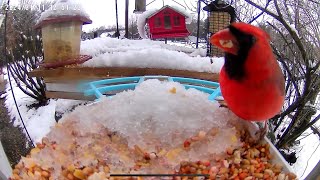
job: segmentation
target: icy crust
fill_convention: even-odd
[[[180,143],[187,137],[193,136],[195,132],[203,131],[208,132],[212,127],[221,128],[226,128],[228,121],[229,113],[220,109],[218,103],[213,103],[207,100],[208,94],[192,89],[186,91],[181,84],[173,82],[162,82],[158,80],[148,80],[143,83],[133,91],[132,90],[120,93],[111,99],[106,98],[102,102],[89,107],[81,107],[73,113],[78,117],[80,127],[84,122],[83,129],[87,128],[90,121],[98,122],[108,129],[119,133],[128,140],[129,146],[139,145],[140,147],[144,147],[149,151],[154,151],[153,146],[159,144],[164,147],[172,147],[176,146]],[[152,145],[147,148],[148,144]]]
[[[89,15],[87,14],[82,6],[78,1],[74,0],[58,0],[56,3],[51,6],[47,10],[43,12],[38,20],[38,24],[39,23],[50,18],[58,17],[63,16],[79,16],[84,17],[88,19],[90,19]]]
[[[147,80],[138,86],[134,91],[130,90],[118,94],[111,99],[104,99],[100,102],[87,106],[81,106],[61,120],[43,140],[46,145],[43,149],[33,151],[30,158],[24,158],[22,161],[27,168],[36,165],[53,172],[53,177],[60,177],[61,171],[71,165],[76,165],[76,168],[98,166],[102,161],[108,165],[111,173],[168,173],[177,168],[181,161],[197,161],[201,159],[209,159],[216,155],[223,154],[227,148],[237,148],[242,146],[236,130],[231,124],[238,119],[225,108],[219,108],[218,103],[213,103],[207,100],[209,95],[193,89],[185,90],[181,84],[170,82],[162,82],[158,80]],[[146,154],[152,159],[148,166],[143,166],[143,160]],[[143,167],[138,170],[134,169],[138,162]]]

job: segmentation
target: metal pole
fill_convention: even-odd
[[[128,25],[129,27],[128,22],[128,14],[129,4],[129,0],[125,0],[125,38],[128,38],[129,34],[128,31],[129,33],[128,29]]]
[[[118,11],[117,0],[115,0],[116,12],[116,33],[115,33],[119,40],[119,32],[118,19]]]
[[[198,10],[197,8],[198,12],[197,27],[197,35],[196,48],[198,48],[199,37],[200,33],[200,16],[201,2],[202,1],[198,0]]]
[[[131,25],[131,39],[134,39],[134,33],[133,35],[134,31],[134,29],[133,31],[134,27],[133,23],[134,24],[133,16],[131,16],[132,20]]]

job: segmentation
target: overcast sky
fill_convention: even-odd
[[[88,30],[102,26],[112,26],[116,24],[116,19],[115,0],[72,0],[77,1],[81,3],[81,4],[89,15],[93,22],[91,25],[87,25],[83,27],[84,31],[88,31]],[[150,9],[160,9],[164,5],[170,5],[179,6],[188,10],[187,6],[195,10],[193,6],[197,6],[197,0],[156,0],[152,2],[154,0],[146,0],[147,4],[153,2],[147,6],[147,10]],[[118,0],[119,21],[119,25],[124,26],[125,18],[125,0]],[[135,7],[135,0],[129,0],[129,19],[134,15],[133,11]],[[20,0],[11,0],[11,5],[17,5]],[[44,0],[32,0],[38,3]],[[179,4],[183,5],[184,7],[180,6]],[[5,0],[0,0],[0,2],[3,1]],[[202,3],[202,8],[204,5]],[[49,1],[51,0],[46,0]]]
[[[93,27],[99,27],[104,25],[108,26],[110,25],[111,26],[116,24],[116,19],[115,0],[79,0],[83,6],[84,8],[90,16],[94,24],[90,25],[85,25],[88,26],[83,28],[85,29],[89,29]],[[119,23],[120,25],[124,25],[125,21],[125,0],[118,0],[118,7]],[[160,8],[164,5],[162,0],[156,0],[156,1],[147,6],[147,10],[149,9]],[[133,13],[135,6],[135,1],[133,0],[129,0],[129,18],[130,18],[136,14]],[[164,4],[167,5],[174,5],[179,6],[179,5],[171,0],[164,0]],[[182,4],[184,4],[184,0],[178,0],[175,2],[178,2]],[[191,4],[190,2],[195,2],[195,0],[186,0],[187,2],[190,1],[188,4],[189,5]],[[153,1],[151,0],[147,0],[147,4]],[[196,4],[197,3],[192,3],[192,4]]]

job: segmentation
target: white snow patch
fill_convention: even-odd
[[[0,15],[0,29],[1,27],[1,26],[5,16],[1,14]]]
[[[36,103],[36,100],[33,99],[25,94],[13,83],[13,89],[15,96],[22,118],[31,137],[35,142],[40,142],[43,137],[49,132],[51,127],[55,124],[54,116],[55,108],[55,100],[50,100],[48,105],[37,108],[31,108],[30,106]],[[13,98],[12,93],[8,85],[7,85],[5,105],[7,108],[11,119],[14,120],[14,125],[22,127],[22,122],[19,115],[14,102]]]
[[[188,36],[189,41],[193,43],[196,43],[197,41],[197,37],[195,36]]]
[[[292,31],[294,31],[297,35],[299,38],[300,36],[294,24],[289,24],[290,27]]]
[[[207,49],[201,48],[199,48],[195,50],[189,55],[193,57],[199,57],[197,56],[204,57],[205,57],[207,52]]]
[[[148,39],[138,40],[132,40],[124,39],[120,40],[115,38],[97,38],[95,39],[83,41],[81,47],[81,53],[93,56],[93,58],[81,65],[87,67],[126,67],[149,68],[156,68],[173,69],[186,70],[200,72],[205,72],[218,73],[223,65],[223,59],[213,58],[213,63],[211,64],[209,57],[192,57],[187,54],[193,52],[197,49],[173,45],[164,44],[164,42],[147,40]],[[198,54],[204,54],[204,50],[199,50]]]
[[[144,12],[138,16],[137,24],[138,32],[141,38],[146,39],[148,39],[147,35],[146,37],[146,32],[145,27],[147,20],[148,17],[158,11],[158,9],[151,9],[149,10],[148,10]]]
[[[57,115],[60,116],[65,115],[63,114],[69,113],[77,106],[82,105],[88,102],[85,101],[77,100],[58,99],[56,101],[56,106],[55,110]]]
[[[30,135],[32,140],[35,142],[40,142],[42,138],[46,136],[50,132],[51,128],[56,124],[55,117],[55,112],[60,113],[60,115],[70,112],[73,107],[80,104],[84,103],[83,101],[79,101],[62,99],[54,100],[56,99],[50,99],[47,105],[36,108],[30,106],[38,103],[34,99],[30,97],[25,94],[18,88],[14,82],[12,81],[13,89],[19,110],[23,120]],[[6,93],[2,96],[6,98],[5,105],[8,110],[11,120],[13,120],[15,126],[23,127],[22,122],[19,115],[15,105],[11,90],[9,84],[7,86]]]
[[[185,16],[186,16],[186,24],[191,24],[192,20],[192,16],[187,10],[182,8],[183,7],[174,6],[170,6],[170,7],[179,12]]]
[[[297,154],[297,161],[293,166],[293,168],[299,179],[305,179],[306,177],[313,169],[317,164],[319,160],[320,154],[320,147],[318,147],[320,143],[319,138],[316,134],[312,134],[300,141],[300,145],[299,146],[300,148]],[[311,133],[313,132],[309,129],[303,134]]]

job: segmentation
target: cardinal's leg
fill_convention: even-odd
[[[268,126],[267,121],[265,121],[264,126],[265,127],[259,127],[259,129],[256,133],[256,136],[258,136],[259,140],[262,140],[266,135],[268,131]],[[262,124],[261,126],[263,126]]]
[[[258,142],[264,138],[268,130],[267,120],[266,122],[265,120],[264,127],[259,127],[256,123],[249,121],[243,121],[245,125],[245,126],[250,134],[251,137],[253,141],[257,143]]]

